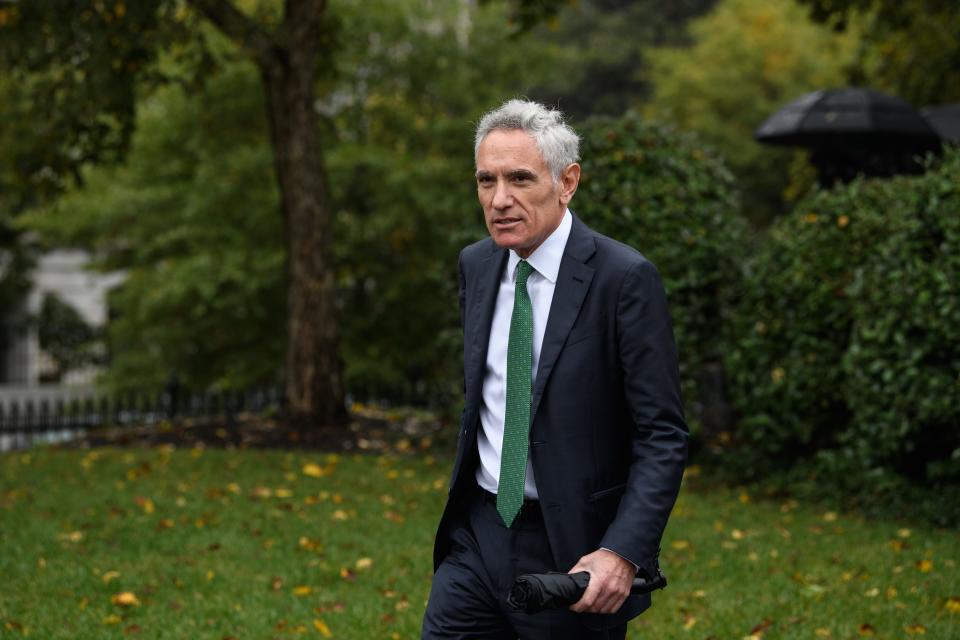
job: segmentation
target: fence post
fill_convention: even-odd
[[[176,371],[171,371],[166,386],[166,391],[168,402],[168,419],[172,421],[176,418],[179,410],[181,387]]]

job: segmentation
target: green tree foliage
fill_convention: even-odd
[[[29,290],[29,272],[34,262],[33,251],[12,224],[14,216],[38,198],[43,188],[34,181],[21,180],[23,173],[37,175],[36,169],[42,160],[37,157],[33,128],[15,129],[11,124],[29,122],[30,112],[21,87],[10,78],[0,77],[0,352],[5,348],[11,326],[6,326],[26,319],[14,317],[13,311],[22,305],[23,299]]]
[[[56,364],[57,379],[68,371],[92,364],[98,363],[101,359],[97,342],[98,332],[95,328],[88,324],[75,308],[54,294],[48,292],[43,299],[37,323],[40,348],[52,358]]]
[[[705,389],[700,386],[707,367],[722,360],[722,328],[738,286],[739,266],[747,242],[746,228],[738,208],[738,197],[732,176],[720,159],[694,135],[643,120],[635,112],[618,119],[594,119],[583,126],[583,177],[573,207],[589,225],[640,250],[659,268],[667,291],[678,344],[686,404],[691,422],[696,426],[702,414]]]
[[[702,14],[715,4],[717,0],[688,0],[665,3],[652,0],[578,0],[533,30],[532,35],[552,49],[562,73],[554,69],[537,78],[527,95],[548,104],[557,104],[569,118],[583,119],[595,115],[618,116],[649,97],[651,87],[647,72],[646,51],[653,46],[681,45],[686,43],[686,24],[692,18]]]
[[[771,114],[785,103],[809,91],[844,84],[844,68],[852,59],[856,43],[855,34],[838,34],[809,20],[806,10],[790,0],[722,0],[711,13],[690,23],[689,29],[693,44],[687,48],[665,47],[649,52],[650,76],[655,91],[646,111],[698,132],[727,158],[743,189],[746,216],[756,222],[765,222],[783,209],[782,201],[789,179],[791,152],[765,147],[753,141],[752,132]]]
[[[85,163],[119,160],[127,148],[133,128],[138,75],[149,69],[159,46],[182,34],[176,27],[181,21],[174,19],[178,3],[161,3],[156,0],[133,2],[73,2],[69,0],[49,0],[42,2],[19,2],[0,6],[0,66],[19,86],[22,107],[29,110],[24,119],[0,124],[3,129],[29,123],[24,130],[32,144],[23,157],[27,164],[18,167],[24,180],[47,184],[52,189],[62,189]]]
[[[816,191],[798,206],[798,211],[776,224],[764,245],[749,263],[744,296],[737,312],[727,360],[739,416],[738,437],[755,456],[753,470],[759,473],[815,454],[837,478],[854,471],[851,482],[860,482],[868,471],[895,471],[919,480],[960,479],[960,392],[960,297],[956,283],[960,281],[960,153],[950,150],[940,166],[919,177],[861,181],[829,191]]]
[[[233,62],[207,82],[202,92],[189,97],[179,85],[162,88],[142,103],[128,162],[122,166],[85,171],[83,189],[72,191],[46,210],[33,211],[20,220],[54,243],[85,246],[96,254],[101,270],[126,270],[126,282],[109,296],[112,318],[106,332],[110,361],[107,381],[115,390],[159,388],[173,369],[187,386],[225,388],[276,382],[281,368],[284,339],[283,247],[276,192],[257,77],[250,65]]]
[[[884,90],[899,96],[918,106],[960,101],[960,4],[953,0],[800,0],[809,6],[814,18],[844,30],[852,20],[862,24],[862,36],[856,64],[850,76],[851,81]]]

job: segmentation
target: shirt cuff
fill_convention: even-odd
[[[639,571],[639,566],[631,560],[627,558],[613,550],[605,547],[601,547],[600,549],[607,551],[614,554],[630,563],[634,568],[636,573]]]

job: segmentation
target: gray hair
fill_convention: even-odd
[[[475,138],[475,161],[477,160],[480,144],[492,130],[522,130],[534,140],[555,182],[559,179],[563,169],[579,160],[579,136],[564,122],[562,113],[558,110],[550,109],[539,103],[527,100],[513,99],[484,115],[477,126]]]

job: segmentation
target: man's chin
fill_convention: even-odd
[[[490,235],[496,245],[501,248],[516,250],[521,250],[526,244],[525,238],[519,237],[515,234],[503,232],[495,232]]]

